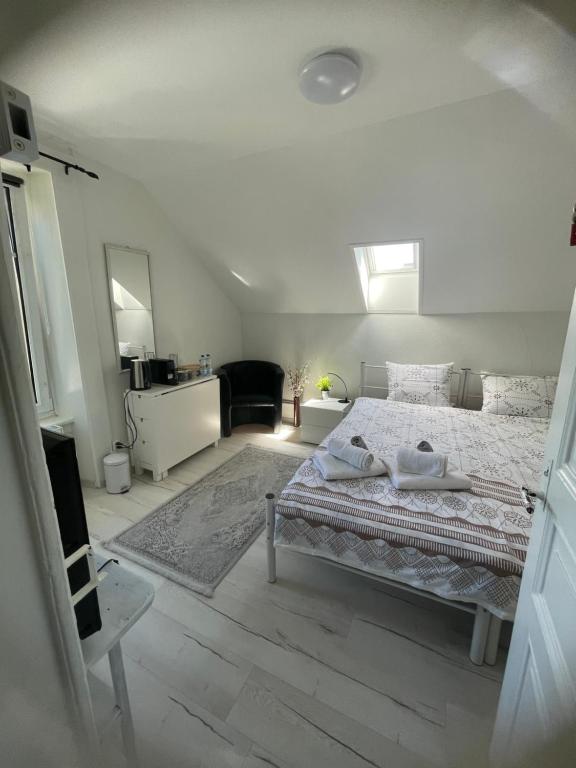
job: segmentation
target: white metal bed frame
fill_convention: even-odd
[[[475,616],[469,655],[471,661],[476,665],[488,664],[493,666],[496,662],[502,624],[502,620],[492,614],[482,606],[443,598],[433,593],[418,589],[409,585],[340,563],[325,557],[314,555],[321,561],[349,572],[386,584],[392,588],[406,591],[463,611]],[[276,562],[276,550],[274,539],[276,521],[275,516],[275,494],[267,493],[266,500],[267,581],[271,583],[276,582],[277,575]],[[304,552],[298,551],[297,553],[306,556]]]
[[[421,589],[359,569],[354,568],[327,558],[314,555],[324,562],[345,570],[385,584],[395,589],[406,591],[469,613],[475,616],[469,655],[471,661],[476,665],[488,664],[493,666],[496,662],[502,625],[502,620],[480,605],[447,599]],[[268,581],[272,583],[276,582],[276,550],[274,542],[275,526],[275,495],[269,492],[266,496],[266,526]],[[464,368],[454,371],[453,375],[458,377],[457,391],[450,395],[456,407],[463,408],[470,398],[481,399],[481,395],[469,395],[470,376],[487,374],[509,378],[514,375],[483,371],[479,372],[468,368]],[[367,373],[369,369],[386,370],[386,365],[373,365],[361,361],[360,397],[368,390],[388,393],[387,386],[367,384]],[[305,554],[299,550],[298,554]]]

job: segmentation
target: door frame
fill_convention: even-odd
[[[64,557],[44,454],[21,326],[18,320],[18,304],[4,211],[0,208],[0,399],[6,411],[9,427],[9,438],[16,463],[20,471],[19,483],[25,503],[23,511],[25,525],[36,553],[36,565],[41,577],[41,599],[44,605],[52,635],[51,641],[56,651],[60,664],[59,673],[68,703],[68,717],[82,761],[81,768],[96,768],[100,763],[100,742],[97,733],[86,671],[64,561]]]

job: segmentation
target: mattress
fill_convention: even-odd
[[[523,488],[536,489],[540,482],[548,420],[495,415],[455,408],[436,408],[369,398],[358,398],[348,415],[329,436],[348,438],[360,434],[375,455],[384,458],[394,455],[399,446],[412,447],[426,439],[436,451],[448,454],[450,467],[464,471],[473,479],[471,491],[403,491],[395,489],[387,477],[325,482],[310,458],[303,463],[276,502],[275,545],[323,557],[363,571],[408,584],[452,600],[480,604],[500,618],[513,619],[533,519],[524,504]]]

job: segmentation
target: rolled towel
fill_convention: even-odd
[[[353,467],[348,463],[337,458],[327,451],[318,451],[312,458],[314,464],[325,480],[336,480],[357,479],[382,475],[387,474],[387,467],[381,460],[375,459],[370,467],[364,470]]]
[[[472,486],[472,481],[467,475],[460,471],[454,470],[448,470],[443,477],[438,477],[402,472],[398,469],[398,466],[394,459],[387,459],[385,460],[392,484],[396,489],[403,490],[469,490]]]
[[[352,445],[349,441],[338,438],[330,438],[327,443],[327,448],[328,452],[337,458],[348,463],[354,467],[363,470],[369,469],[374,460],[374,455],[365,449]]]
[[[357,435],[352,437],[350,441],[352,445],[366,450],[369,448],[368,447],[361,435]]]
[[[400,448],[397,453],[397,463],[399,472],[409,473],[434,477],[444,477],[447,467],[447,456],[436,452],[424,452],[417,449],[405,448]]]

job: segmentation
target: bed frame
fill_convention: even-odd
[[[359,569],[354,568],[327,558],[315,555],[319,560],[339,568],[385,584],[394,589],[400,589],[463,611],[475,616],[469,655],[471,661],[476,665],[488,664],[493,666],[496,662],[502,625],[502,621],[482,606],[444,598],[429,592]],[[268,581],[272,583],[276,582],[276,548],[274,543],[275,525],[275,495],[269,492],[266,496],[266,526]],[[481,400],[481,394],[470,394],[470,376],[489,372],[476,372],[469,368],[463,368],[453,372],[453,376],[457,377],[457,389],[451,393],[451,399],[455,407],[462,408],[467,406],[470,400]],[[368,370],[386,371],[386,366],[369,364],[361,361],[360,396],[364,396],[367,390],[378,392],[375,397],[385,398],[388,392],[388,387],[381,384],[368,384]],[[506,374],[490,373],[491,375],[510,377]]]
[[[502,621],[481,606],[443,598],[430,592],[418,589],[406,584],[342,564],[330,559],[314,555],[321,561],[344,570],[385,584],[395,589],[403,590],[466,612],[475,616],[469,655],[470,660],[476,665],[488,664],[493,666],[496,662],[501,630]],[[275,495],[269,492],[266,496],[266,529],[268,582],[272,583],[276,582],[276,548],[274,543],[275,523]],[[296,552],[305,556],[304,552]]]

